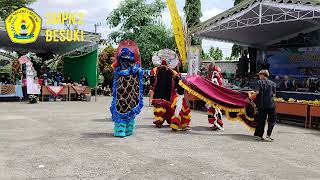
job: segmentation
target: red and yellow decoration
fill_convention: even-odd
[[[182,87],[189,93],[194,96],[202,100],[214,108],[218,108],[226,113],[227,120],[235,121],[239,121],[245,124],[250,130],[254,130],[256,126],[256,122],[254,117],[256,113],[255,110],[255,106],[248,96],[248,94],[231,90],[214,84],[206,79],[196,75],[194,76],[187,77],[186,82],[180,81],[179,84]]]

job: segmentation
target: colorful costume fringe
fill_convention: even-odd
[[[114,62],[112,66],[113,66],[115,70],[114,74],[113,91],[113,100],[110,108],[112,115],[112,119],[115,123],[114,128],[114,136],[119,137],[131,136],[134,132],[135,126],[135,118],[137,114],[139,114],[143,106],[143,70],[140,64],[140,55],[139,50],[134,42],[130,40],[126,40],[121,42],[116,53],[116,62]]]
[[[250,130],[254,130],[256,126],[256,122],[254,117],[256,114],[256,109],[254,104],[247,93],[243,92],[234,91],[215,84],[208,80],[202,77],[197,75],[191,76],[186,78],[186,81],[180,81],[179,83],[186,91],[204,101],[209,105],[214,108],[220,109],[226,113],[227,119],[234,121],[238,120],[244,123]]]
[[[187,130],[189,126],[190,122],[190,110],[184,98],[184,89],[178,85],[180,78],[177,72],[167,67],[166,63],[164,61],[161,66],[153,69],[151,73],[151,79],[152,89],[154,93],[153,98],[152,105],[155,107],[154,112],[155,120],[154,118],[154,123],[158,128],[162,127],[165,121],[168,123],[173,130]]]

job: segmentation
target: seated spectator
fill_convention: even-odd
[[[294,80],[293,83],[295,92],[296,91],[305,92],[306,90],[304,87],[303,82],[299,80]]]
[[[290,81],[289,76],[284,76],[284,80],[281,84],[279,90],[282,91],[289,91],[293,90],[293,84],[291,80]]]
[[[62,73],[58,71],[58,73],[57,71],[54,77],[55,82],[55,86],[59,86],[62,81]]]
[[[108,84],[105,90],[105,96],[111,96],[112,92]]]
[[[80,80],[80,84],[83,86],[88,86],[88,82],[86,78],[87,77],[82,76],[82,78]]]
[[[242,86],[242,88],[249,87],[249,80],[248,76],[245,76],[242,80],[241,88]]]
[[[276,84],[276,89],[279,90],[281,85],[282,81],[280,77],[281,76],[275,76],[274,81]]]
[[[318,87],[316,91],[318,94],[320,91],[320,79],[318,79],[316,83],[316,87]]]
[[[317,84],[315,80],[309,79],[307,85],[308,83],[307,87],[310,93],[311,92],[317,92],[318,90]]]
[[[9,84],[10,82],[8,76],[4,74],[2,74],[0,80],[1,83],[4,84]]]
[[[236,86],[240,87],[241,83],[241,81],[239,77],[236,77],[233,84]]]
[[[73,82],[70,76],[68,75],[64,78],[63,83],[69,84],[73,84]]]

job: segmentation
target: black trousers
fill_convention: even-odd
[[[275,108],[270,108],[272,109],[258,109],[258,122],[254,135],[259,137],[263,137],[265,128],[265,124],[268,117],[268,126],[267,135],[270,136],[271,136],[273,129],[276,123],[276,115]]]

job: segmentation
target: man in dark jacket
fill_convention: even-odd
[[[258,137],[260,141],[265,139],[263,138],[265,125],[267,119],[268,117],[268,128],[266,140],[272,141],[275,140],[271,138],[272,131],[276,122],[276,118],[275,105],[274,99],[276,92],[276,84],[270,80],[268,79],[269,75],[269,71],[267,70],[261,70],[259,74],[260,79],[257,83],[256,88],[255,86],[256,103],[258,110],[258,124],[254,135]]]
[[[279,88],[281,92],[282,91],[292,91],[294,86],[293,87],[293,83],[289,78],[289,76],[284,76],[284,81],[281,82],[283,83],[281,83]]]

